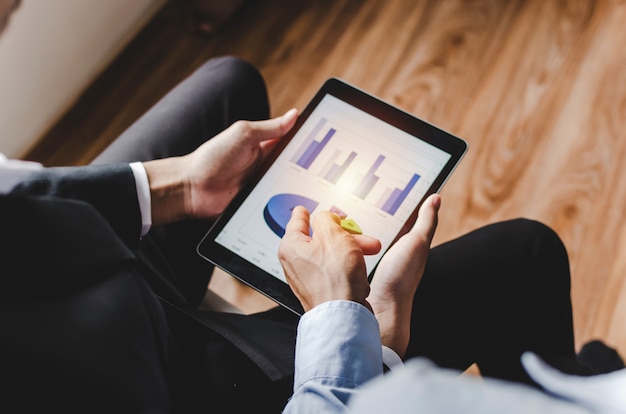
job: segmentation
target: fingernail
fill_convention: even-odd
[[[439,209],[441,205],[441,197],[438,195],[436,195],[433,200],[433,206],[437,209]]]

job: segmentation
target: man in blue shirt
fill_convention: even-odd
[[[626,413],[626,369],[592,377],[567,375],[550,367],[532,353],[522,354],[523,365],[535,382],[547,390],[547,394],[523,384],[459,376],[458,372],[439,369],[424,358],[411,361],[403,368],[401,363],[394,365],[392,374],[382,378],[382,347],[388,347],[404,358],[410,336],[421,334],[411,330],[413,295],[419,285],[427,259],[441,201],[439,195],[432,195],[421,207],[416,224],[388,253],[380,264],[369,288],[362,253],[375,251],[375,242],[368,239],[358,239],[341,230],[338,217],[330,213],[319,213],[310,221],[307,210],[295,208],[279,252],[289,283],[307,311],[300,320],[297,340],[294,394],[286,408],[286,413],[378,413],[382,412],[405,413],[419,412],[430,413]],[[557,365],[563,368],[576,366],[574,361],[559,360]],[[308,236],[310,223],[313,229],[313,237]]]

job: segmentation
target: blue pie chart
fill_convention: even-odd
[[[291,217],[292,210],[297,206],[304,206],[310,213],[318,206],[318,202],[307,197],[295,194],[284,193],[275,195],[269,200],[264,209],[263,213],[265,221],[271,230],[277,235],[282,238],[285,232],[286,226]]]

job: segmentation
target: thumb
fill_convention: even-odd
[[[254,138],[255,138],[260,142],[282,137],[293,127],[297,118],[298,112],[296,109],[291,109],[281,116],[267,120],[259,121],[251,123],[252,126],[251,131]]]
[[[431,194],[425,201],[420,208],[416,222],[410,232],[418,234],[430,242],[434,236],[438,221],[438,212],[441,205],[441,197],[437,194]]]

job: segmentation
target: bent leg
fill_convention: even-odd
[[[569,264],[566,250],[555,232],[544,225],[533,221],[520,219],[490,225],[432,249],[423,280],[416,293],[412,322],[412,336],[407,356],[427,356],[442,366],[463,370],[476,361],[483,375],[525,382],[529,381],[520,364],[519,357],[525,351],[533,351],[544,357],[575,359],[571,305]]]
[[[193,151],[200,145],[240,119],[257,120],[269,118],[269,106],[266,88],[262,75],[251,65],[232,56],[209,60],[163,98],[94,160],[95,164],[118,162],[143,161],[185,154]],[[197,305],[204,296],[213,267],[196,253],[196,246],[212,224],[204,221],[186,221],[152,229],[144,239],[138,256],[151,285],[159,295],[179,304]]]
[[[96,164],[123,162],[144,161],[187,154],[238,120],[255,120],[266,119],[269,115],[269,105],[264,81],[257,69],[243,60],[233,57],[223,57],[210,60],[200,67],[167,94],[122,134],[91,163]]]

